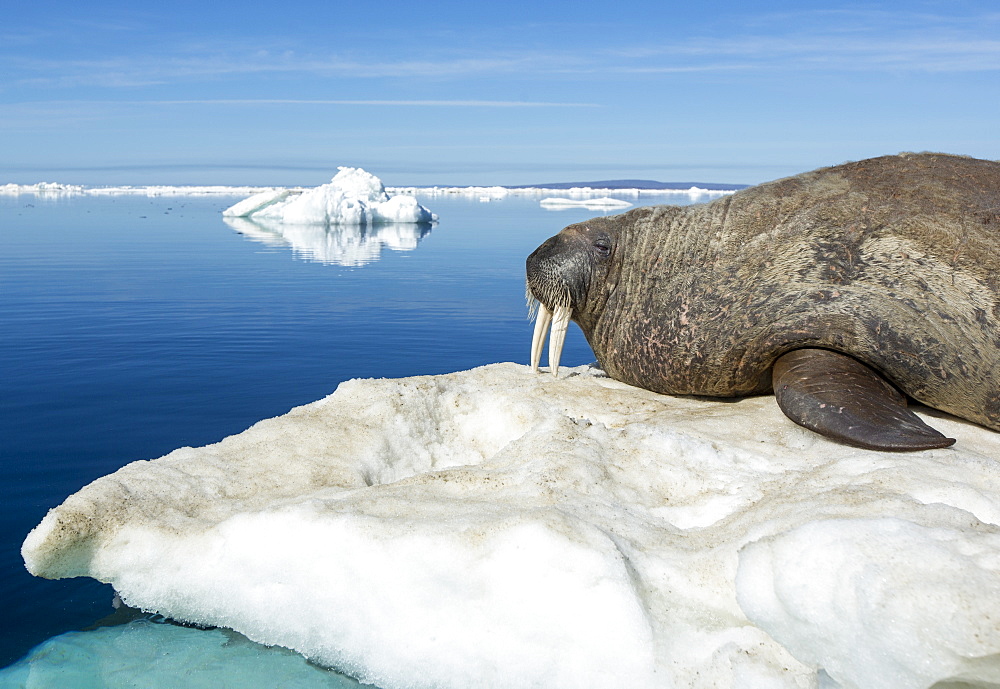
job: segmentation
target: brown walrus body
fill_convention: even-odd
[[[540,246],[528,260],[528,291],[548,310],[567,306],[606,372],[618,380],[658,392],[731,397],[770,391],[774,364],[789,351],[839,353],[865,365],[917,401],[1000,432],[1000,162],[937,154],[902,154],[835,166],[753,187],[704,205],[647,207],[570,226]],[[815,370],[802,369],[807,383],[822,388],[836,387],[844,379],[837,364],[806,357]],[[828,406],[841,401],[819,395],[814,412],[828,417]],[[783,391],[801,388],[789,376],[782,385],[772,381],[781,404]],[[860,403],[866,405],[873,390],[862,385]]]

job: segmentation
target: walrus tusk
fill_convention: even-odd
[[[553,375],[558,375],[559,362],[565,339],[570,319],[571,309],[567,306],[557,306],[554,311],[549,344],[549,367]]]
[[[531,364],[533,372],[538,372],[542,348],[546,338],[548,329],[552,319],[552,311],[543,304],[538,301],[538,309],[535,326],[532,339],[531,352]]]
[[[531,364],[533,372],[538,372],[542,350],[551,324],[551,335],[549,343],[549,368],[554,375],[558,374],[559,361],[564,344],[571,313],[570,306],[556,306],[554,312],[543,304],[539,303],[535,326],[532,339],[531,352]]]

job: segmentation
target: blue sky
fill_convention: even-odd
[[[511,184],[617,178],[754,183],[824,165],[904,150],[934,150],[1000,159],[1000,7],[993,1],[845,3],[718,1],[491,3],[472,2],[187,2],[9,2],[0,29],[0,182],[58,181],[93,184],[125,183],[320,184],[342,165],[362,166],[391,184]]]

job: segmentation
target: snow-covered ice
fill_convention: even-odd
[[[49,513],[27,538],[22,552],[30,572],[47,577],[89,576],[111,583],[128,604],[190,622],[227,627],[266,644],[281,645],[382,687],[755,688],[778,689],[996,687],[1000,679],[1000,435],[931,411],[934,425],[958,441],[954,448],[906,454],[871,452],[835,444],[786,420],[770,396],[727,402],[659,395],[612,381],[590,367],[564,369],[558,378],[507,362],[442,376],[345,381],[334,394],[204,448],[182,448],[158,460],[135,462],[81,490]]]
[[[235,204],[223,212],[224,216],[293,224],[358,225],[393,223],[428,223],[436,220],[436,216],[419,204],[413,196],[402,194],[390,196],[379,178],[359,168],[340,167],[330,183],[311,189],[277,189],[261,192]]]

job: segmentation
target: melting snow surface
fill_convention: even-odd
[[[414,197],[406,195],[389,196],[379,178],[359,168],[341,167],[330,183],[309,190],[277,189],[260,192],[230,207],[223,212],[223,216],[256,219],[293,224],[358,225],[405,222],[410,223],[427,223],[437,219],[432,213],[417,203]]]
[[[127,603],[181,620],[230,628],[264,644],[280,645],[381,687],[710,688],[919,689],[935,685],[996,687],[1000,675],[1000,435],[944,416],[932,423],[959,442],[952,448],[908,454],[870,452],[838,445],[790,423],[768,396],[729,402],[661,396],[618,383],[587,367],[564,369],[558,379],[509,362],[442,376],[344,382],[333,395],[204,448],[183,448],[155,461],[138,461],[87,486],[50,512],[26,539],[22,552],[29,570],[42,577],[90,576],[113,585]]]

